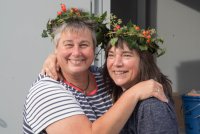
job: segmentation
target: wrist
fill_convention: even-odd
[[[140,96],[138,92],[136,92],[136,91],[133,87],[132,89],[126,90],[124,93],[124,95],[127,97],[125,98],[129,98],[127,99],[134,103],[136,103],[140,100]]]

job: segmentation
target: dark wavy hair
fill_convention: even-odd
[[[136,49],[135,49],[137,52],[139,56],[140,60],[139,66],[140,70],[139,75],[137,78],[137,83],[141,82],[146,80],[153,79],[162,84],[164,91],[164,92],[170,101],[173,102],[172,95],[172,91],[171,80],[167,79],[169,78],[161,72],[156,63],[156,59],[154,55],[148,51],[143,51]],[[105,51],[106,60],[104,65],[103,68],[103,73],[104,79],[106,82],[106,88],[111,89],[112,91],[112,95],[114,103],[120,96],[121,96],[123,92],[122,88],[116,85],[109,75],[106,64],[107,62],[108,52],[113,45],[112,46],[109,42],[108,45]],[[123,44],[127,44],[127,42],[122,39],[119,39],[115,45],[115,47],[119,47],[123,49]],[[128,46],[130,50],[133,50],[135,48],[131,48],[128,44],[127,46]]]

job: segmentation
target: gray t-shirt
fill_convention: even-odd
[[[175,111],[174,106],[171,102],[167,103],[161,101],[155,98],[150,98],[148,99],[147,99],[138,103],[134,111],[131,116],[122,130],[120,134],[178,134],[178,125]]]

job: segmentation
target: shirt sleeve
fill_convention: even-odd
[[[178,126],[175,111],[173,105],[170,103],[161,102],[155,98],[152,98],[145,100],[138,104],[138,110],[136,114],[136,130],[138,134],[178,134]]]
[[[49,125],[61,119],[75,115],[82,114],[84,114],[83,110],[81,109],[80,105],[70,91],[66,90],[66,88],[62,85],[58,83],[58,82],[46,77],[39,81],[34,84],[30,90],[26,100],[25,107],[25,117],[27,122],[31,128],[36,134],[40,132],[46,128]]]

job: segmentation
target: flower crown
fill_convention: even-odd
[[[111,14],[110,19],[110,30],[108,29],[106,25],[107,25],[106,21],[107,13],[105,12],[100,16],[87,12],[85,12],[77,8],[71,8],[67,10],[66,6],[65,4],[61,4],[61,11],[58,11],[55,19],[50,19],[47,23],[46,28],[42,33],[42,37],[46,37],[50,36],[53,40],[54,37],[53,30],[54,27],[57,27],[68,21],[72,18],[79,18],[85,20],[90,20],[96,23],[96,30],[97,46],[101,46],[101,49],[105,49],[109,41],[112,45],[116,44],[119,38],[121,38],[125,40],[132,48],[134,48],[138,49],[142,51],[148,51],[157,56],[161,56],[165,53],[164,49],[160,48],[159,44],[160,44],[164,43],[162,39],[157,37],[156,34],[156,30],[154,29],[150,29],[144,30],[146,29],[140,29],[140,27],[135,25],[131,22],[130,22],[126,25],[121,26],[122,22],[122,20],[117,18],[116,16]]]
[[[57,27],[61,25],[66,22],[66,23],[72,18],[79,18],[85,20],[89,20],[93,21],[96,25],[96,29],[97,46],[100,46],[101,48],[105,48],[106,43],[107,45],[108,40],[106,36],[105,35],[108,31],[109,30],[106,25],[107,25],[106,21],[105,21],[107,16],[107,12],[105,12],[100,16],[87,12],[81,10],[77,8],[71,8],[67,10],[66,6],[65,4],[61,4],[61,11],[58,11],[55,19],[50,19],[47,23],[46,28],[47,29],[43,30],[42,35],[43,38],[48,37],[50,36],[53,40],[54,37],[53,30],[54,27]]]
[[[107,35],[110,40],[111,45],[115,45],[117,42],[119,38],[121,38],[125,40],[130,46],[132,48],[138,49],[141,51],[148,51],[152,53],[152,54],[156,54],[157,58],[165,53],[165,50],[161,48],[160,48],[159,44],[163,44],[163,40],[162,39],[157,37],[156,34],[156,30],[154,29],[150,29],[144,30],[146,29],[140,29],[140,27],[135,25],[131,22],[128,23],[128,24],[121,27],[120,25],[122,24],[122,20],[117,18],[116,16],[111,14],[110,23],[110,29]]]

